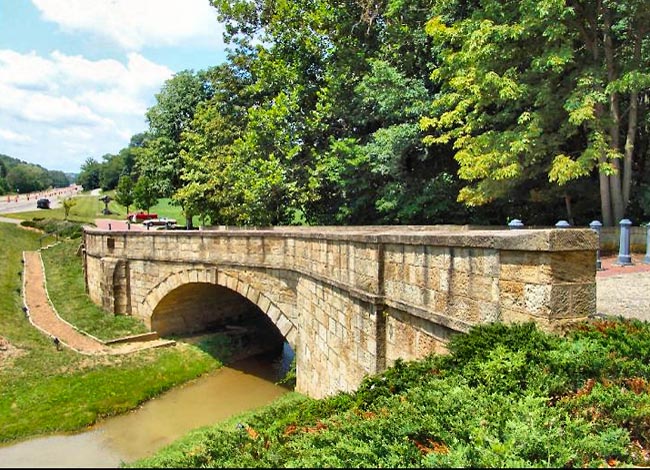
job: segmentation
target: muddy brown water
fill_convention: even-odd
[[[171,390],[145,403],[134,411],[102,421],[85,432],[66,435],[56,435],[28,440],[0,448],[0,468],[116,468],[123,462],[128,462],[149,456],[196,428],[214,424],[239,413],[269,404],[290,390],[275,384],[285,373],[291,361],[292,353],[286,344],[281,357],[259,356],[239,361],[230,366]]]

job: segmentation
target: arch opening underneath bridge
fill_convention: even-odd
[[[226,287],[204,282],[191,282],[174,288],[161,298],[153,310],[151,317],[151,328],[161,336],[189,337],[210,334],[222,334],[228,336],[233,349],[233,358],[238,359],[264,353],[280,353],[286,349],[285,338],[275,324],[258,306],[242,295]]]

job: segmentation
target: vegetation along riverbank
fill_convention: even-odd
[[[128,411],[144,401],[168,389],[221,366],[221,362],[212,354],[197,347],[180,344],[173,348],[153,349],[126,356],[89,356],[76,354],[67,349],[57,350],[51,339],[33,327],[23,313],[21,297],[21,257],[23,250],[37,250],[42,242],[42,233],[2,223],[0,227],[0,239],[4,243],[0,255],[0,316],[2,348],[0,352],[0,443],[45,434],[80,430],[104,417]],[[52,300],[62,316],[70,321],[88,328],[99,337],[121,336],[141,331],[143,326],[129,318],[105,316],[85,297],[80,259],[72,254],[79,244],[79,239],[67,241],[51,250],[44,250],[43,255]]]
[[[601,320],[580,326],[563,338],[539,332],[532,324],[513,325],[490,324],[453,338],[448,356],[432,356],[419,362],[399,362],[379,376],[368,377],[355,393],[341,393],[323,400],[300,399],[291,395],[260,411],[194,432],[150,458],[133,463],[131,467],[368,467],[560,467],[649,465],[648,450],[650,435],[650,396],[649,392],[650,324],[636,320]]]
[[[531,324],[483,326],[453,338],[446,356],[432,356],[417,362],[399,362],[379,376],[367,377],[356,392],[315,400],[293,392],[268,406],[194,431],[148,458],[123,465],[130,467],[290,467],[521,466],[528,467],[649,465],[650,437],[650,323],[612,318],[592,321],[578,326],[564,337],[545,334]],[[154,349],[126,356],[83,356],[64,349],[58,352],[49,338],[30,326],[21,309],[21,252],[49,243],[40,232],[0,223],[0,235],[7,248],[1,252],[0,297],[3,345],[0,372],[0,442],[9,443],[15,440],[49,433],[81,430],[104,416],[122,413],[168,389],[221,366],[218,352],[179,343],[174,348]],[[80,239],[70,238],[42,252],[50,295],[62,318],[102,339],[142,332],[142,325],[129,318],[106,315],[85,296],[80,258],[76,254]]]

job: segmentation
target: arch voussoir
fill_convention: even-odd
[[[214,267],[208,267],[199,269],[186,269],[171,273],[152,288],[146,297],[141,302],[147,322],[151,323],[151,318],[157,306],[169,293],[186,284],[199,282],[224,287],[236,292],[256,305],[276,326],[280,332],[293,347],[297,335],[297,331],[292,322],[269,297],[236,274],[228,273]]]

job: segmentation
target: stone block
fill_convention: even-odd
[[[586,283],[595,281],[596,271],[596,256],[594,252],[590,251],[568,251],[570,252],[553,253],[550,255],[553,279],[553,283],[563,283],[567,282],[576,283]]]
[[[514,310],[522,312],[525,311],[525,299],[524,295],[525,289],[525,284],[519,281],[503,280],[499,280],[499,290],[500,304],[502,311],[507,310]]]
[[[405,264],[417,267],[421,267],[425,266],[426,254],[426,247],[421,245],[407,245],[404,249],[404,262]]]
[[[550,256],[548,253],[530,252],[511,252],[505,251],[500,254],[501,267],[499,275],[500,279],[510,281],[516,281],[533,284],[548,284],[553,282],[553,275]]]
[[[266,315],[275,323],[276,325],[282,313],[279,308],[272,304],[271,304],[269,308],[266,312]]]
[[[457,272],[461,272],[470,273],[470,249],[466,248],[461,248],[455,247],[450,250],[450,264],[452,269]]]
[[[475,324],[479,323],[481,315],[480,313],[479,302],[473,299],[466,297],[455,295],[449,299],[445,313],[448,317],[462,321],[466,323]]]
[[[584,318],[597,313],[597,286],[595,281],[579,284],[572,285],[572,308],[571,317],[575,319]]]
[[[470,257],[470,271],[474,273],[482,274],[488,277],[499,277],[500,265],[498,252],[495,250],[489,250],[473,250],[473,256]]]
[[[428,266],[446,270],[451,266],[450,248],[446,247],[438,246],[427,246],[425,251],[427,258],[427,264]]]
[[[498,302],[481,302],[479,305],[479,318],[481,323],[489,323],[494,322],[501,321],[501,312],[499,307]]]
[[[501,321],[507,324],[518,323],[525,323],[533,321],[537,323],[541,320],[540,319],[532,316],[529,314],[520,310],[518,310],[507,308],[501,308],[500,311],[501,317]]]
[[[548,317],[551,310],[551,299],[553,299],[553,308],[570,308],[570,300],[568,296],[568,291],[559,286],[531,284],[524,285],[524,306],[525,311],[534,316],[539,317]]]
[[[260,309],[264,312],[267,313],[271,305],[269,298],[264,295],[260,295],[259,300],[257,304]]]

